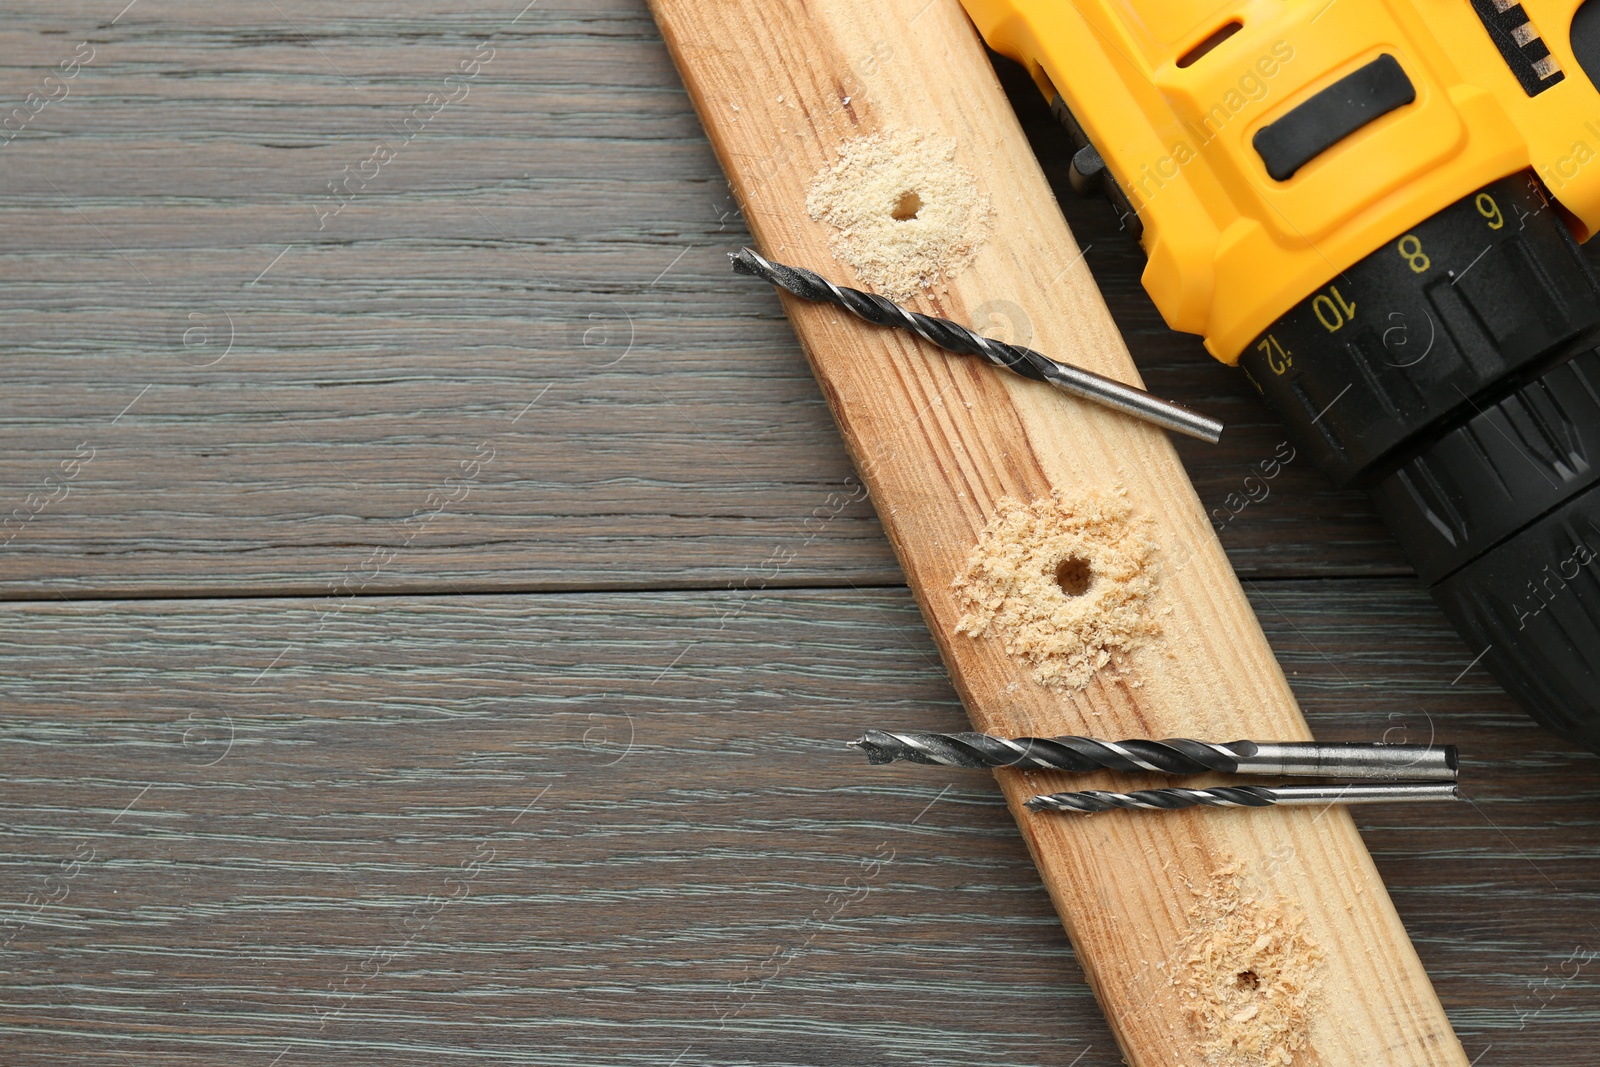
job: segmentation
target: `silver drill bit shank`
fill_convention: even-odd
[[[873,764],[903,761],[972,768],[1012,767],[1083,772],[1101,770],[1189,775],[1212,771],[1232,774],[1449,781],[1457,777],[1458,763],[1456,746],[1401,744],[1239,741],[1218,743],[1187,739],[1104,741],[1079,736],[1006,738],[980,733],[893,732],[869,729],[862,738],[849,744],[864,751]]]
[[[1168,429],[1215,444],[1224,428],[1220,421],[1111,378],[1051,358],[1031,349],[991,339],[955,322],[910,311],[879,295],[836,285],[812,271],[771,262],[747,247],[730,256],[735,272],[762,278],[801,299],[834,304],[874,324],[908,330],[941,348],[961,354],[973,354],[1030,379],[1046,382],[1068,393]]]
[[[1130,792],[1084,791],[1035,796],[1025,803],[1032,811],[1075,812],[1098,812],[1117,809],[1172,810],[1197,806],[1238,807],[1294,806],[1412,801],[1440,801],[1461,799],[1456,783],[1395,782],[1391,783],[1362,782],[1346,784],[1297,784],[1274,786],[1243,786],[1202,789],[1172,788]]]

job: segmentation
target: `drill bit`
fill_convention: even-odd
[[[928,764],[975,768],[1011,767],[1085,772],[1103,769],[1185,775],[1210,771],[1239,774],[1425,780],[1454,780],[1458,765],[1456,746],[1393,744],[1235,741],[1223,744],[1189,739],[1103,741],[1080,736],[1004,738],[974,732],[951,733],[867,731],[863,737],[849,744],[864,751],[873,765],[902,760]]]
[[[1237,807],[1293,806],[1387,802],[1392,801],[1433,801],[1461,799],[1456,783],[1424,783],[1416,782],[1384,783],[1366,783],[1219,787],[1206,789],[1172,788],[1130,792],[1082,791],[1035,796],[1025,804],[1032,811],[1096,812],[1118,809],[1173,810],[1196,806]]]
[[[872,323],[911,331],[938,347],[955,353],[976,355],[1027,378],[1048,383],[1071,394],[1180,433],[1216,444],[1224,427],[1220,421],[1111,378],[1055,360],[1031,349],[991,339],[955,322],[910,311],[882,296],[836,285],[808,270],[771,262],[748,247],[730,255],[735,272],[762,278],[794,295],[810,301],[832,303]]]

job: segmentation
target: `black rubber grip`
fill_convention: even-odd
[[[1600,482],[1600,352],[1586,351],[1494,403],[1481,405],[1469,421],[1442,435],[1374,488],[1373,496],[1380,513],[1424,583],[1432,587],[1538,518]]]
[[[1275,181],[1286,181],[1311,160],[1376,119],[1415,100],[1415,88],[1394,56],[1385,54],[1329,86],[1258,131],[1251,142]]]
[[[1592,486],[1556,510],[1546,514],[1433,588],[1432,595],[1469,646],[1467,654],[1477,655],[1502,686],[1547,730],[1600,753],[1600,487]]]

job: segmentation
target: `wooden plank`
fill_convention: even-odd
[[[69,90],[0,151],[7,179],[0,194],[0,315],[5,315],[5,388],[0,390],[0,515],[54,492],[46,483],[83,443],[96,450],[66,495],[0,536],[0,597],[277,593],[327,595],[359,572],[368,591],[723,586],[757,577],[777,546],[797,554],[775,583],[882,584],[901,580],[797,347],[766,293],[726,274],[723,252],[750,240],[648,14],[637,0],[543,2],[508,29],[514,11],[480,0],[439,13],[297,3],[234,8],[188,0],[136,5],[113,23],[98,0],[9,7],[0,26],[0,99],[19,101],[82,40],[96,50]],[[1240,380],[1159,323],[1137,283],[1141,262],[1099,202],[1065,204],[1152,385],[1227,417],[1236,428],[1220,450],[1183,450],[1208,509],[1220,508],[1283,435]],[[1236,564],[1250,574],[1395,573],[1402,565],[1359,494],[1330,495],[1320,477],[1300,463],[1230,524],[1223,538]],[[470,87],[326,226],[327,184],[358,163],[485,38],[498,50]],[[406,523],[486,439],[497,452],[467,496],[427,523]],[[1061,142],[1026,84],[1016,92],[1056,174]],[[364,561],[390,551],[398,555],[374,575]]]
[[[96,1063],[424,1065],[444,1062],[645,1067],[679,1064],[1068,1064],[1119,1067],[1122,1062],[993,780],[985,774],[900,765],[870,770],[836,744],[870,724],[960,728],[966,720],[908,592],[899,590],[390,598],[346,614],[315,643],[292,642],[313,617],[303,599],[49,603],[0,607],[5,723],[0,732],[0,1042],[12,1067]],[[1600,896],[1600,818],[1592,756],[1575,756],[1525,722],[1479,670],[1452,683],[1470,656],[1409,582],[1263,582],[1252,601],[1319,735],[1342,739],[1437,728],[1462,745],[1473,806],[1361,809],[1358,822],[1477,1067],[1587,1067],[1600,1018],[1600,943],[1590,926]],[[435,906],[484,842],[496,851],[459,898],[420,922]],[[869,880],[862,862],[895,851]],[[94,852],[68,879],[60,864]]]
[[[965,359],[924,351],[897,334],[843,322],[836,311],[786,299],[786,306],[975,726],[1002,734],[1081,733],[1103,736],[1307,738],[1307,727],[1166,437],[1153,429]],[[973,265],[927,306],[959,320],[996,293],[1028,304],[1036,346],[1129,381],[1138,376],[969,25],[955,0],[757,4],[654,0],[652,8],[757,238],[769,255],[854,280],[828,253],[828,232],[804,213],[809,180],[833,164],[844,141],[862,134],[913,129],[954,138],[966,168],[981,176],[996,210],[995,230]],[[1200,1033],[1187,1021],[1194,987],[1181,978],[1185,939],[1224,916],[1219,900],[1196,890],[1236,863],[1254,892],[1296,901],[1325,960],[1326,990],[1315,1003],[1301,1056],[1328,1065],[1468,1063],[1350,818],[1342,809],[1164,813],[1095,819],[1039,817],[1021,808],[1028,795],[1073,787],[1070,775],[1004,771],[998,776],[1124,1053],[1133,1067],[1190,1064],[1207,1057]],[[1152,521],[1165,558],[1163,637],[1127,665],[1133,685],[1100,677],[1081,693],[1059,697],[1032,683],[1028,666],[1005,655],[996,639],[976,641],[954,634],[962,610],[950,586],[1001,497],[1035,498],[1092,486],[1126,491]]]

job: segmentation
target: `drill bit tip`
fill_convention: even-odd
[[[895,756],[886,752],[881,746],[874,744],[867,736],[859,739],[846,742],[847,747],[859,749],[867,755],[869,764],[876,765],[894,762]]]

